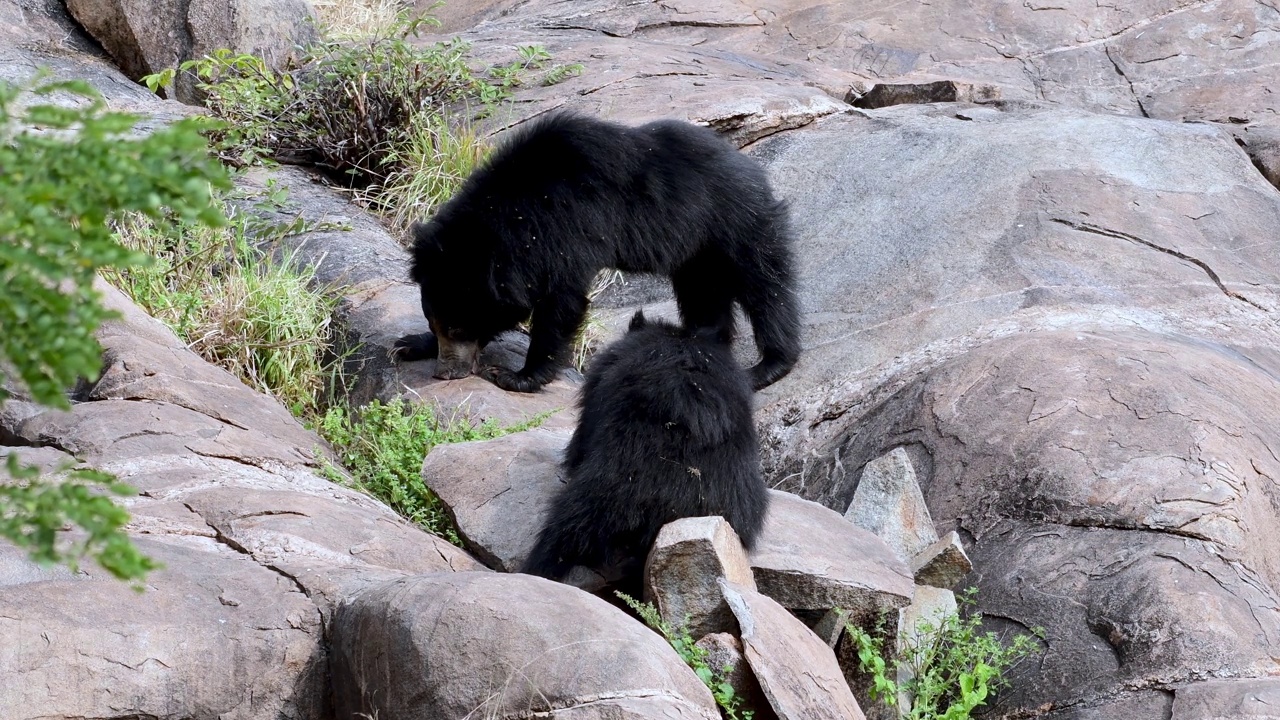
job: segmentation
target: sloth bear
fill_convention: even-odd
[[[708,129],[677,121],[660,121],[632,128],[573,114],[557,114],[530,122],[492,155],[428,223],[414,223],[411,278],[420,285],[422,307],[432,333],[401,337],[391,355],[401,361],[438,357],[436,378],[457,379],[476,371],[479,350],[498,335],[530,320],[530,343],[523,369],[517,372],[498,367],[483,368],[482,375],[507,391],[534,392],[554,379],[586,313],[588,289],[598,271],[606,268],[669,275],[684,325],[733,332],[732,302],[737,301],[750,321],[761,360],[749,371],[756,390],[789,373],[799,356],[799,321],[786,205],[775,198],[760,165]]]
[[[535,546],[521,571],[561,581],[575,564],[590,568],[631,592],[639,591],[645,559],[662,525],[680,518],[718,515],[725,518],[750,550],[762,527],[769,500],[760,465],[749,378],[732,357],[728,328],[684,328],[668,322],[647,321],[639,311],[632,319],[628,334],[593,358],[580,399],[580,419],[567,449],[564,465],[568,481],[553,500]]]

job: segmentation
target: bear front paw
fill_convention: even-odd
[[[484,367],[480,374],[485,379],[507,391],[529,393],[537,392],[543,385],[531,378],[505,368],[494,366]]]
[[[436,358],[438,353],[438,342],[433,333],[424,333],[407,335],[399,338],[388,352],[388,356],[391,361],[397,363],[424,360]]]

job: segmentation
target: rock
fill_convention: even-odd
[[[945,79],[930,80],[921,79],[913,82],[876,83],[865,93],[853,100],[852,104],[857,107],[871,109],[903,104],[918,104],[948,102],[981,103],[1001,99],[1002,92],[998,86],[968,83]]]
[[[857,469],[895,446],[916,446],[909,437],[884,446],[888,426],[867,426],[860,420],[902,388],[909,378],[985,342],[1023,332],[1139,327],[1230,344],[1248,334],[1252,346],[1280,347],[1280,337],[1267,309],[1280,306],[1272,281],[1280,272],[1280,260],[1258,250],[1272,240],[1268,228],[1280,223],[1276,194],[1231,139],[1212,126],[1149,121],[1008,103],[991,107],[971,121],[958,121],[952,110],[931,106],[902,106],[825,119],[814,126],[763,141],[753,151],[768,165],[772,182],[791,205],[797,235],[806,239],[798,249],[806,353],[791,374],[757,394],[763,407],[757,412],[765,471],[784,488],[842,510],[852,501]],[[917,465],[927,497],[930,467]],[[838,188],[823,178],[842,177]],[[941,510],[929,502],[936,522]]]
[[[427,454],[422,471],[423,481],[441,500],[456,523],[460,536],[468,548],[490,567],[509,572],[518,570],[533,547],[546,516],[550,500],[565,482],[560,464],[571,433],[561,430],[536,429],[487,440],[436,446]]]
[[[959,611],[954,593],[950,590],[928,586],[918,585],[915,589],[912,603],[901,610],[898,623],[898,644],[899,648],[919,647],[926,636],[922,624],[936,629],[950,616],[955,616]]]
[[[853,420],[852,432],[883,426],[887,436],[901,436],[907,429],[936,456],[950,459],[934,466],[927,496],[939,522],[963,526],[974,539],[970,548],[981,611],[995,619],[996,629],[1044,628],[1051,652],[1011,670],[1012,687],[1001,692],[1002,713],[1027,712],[1049,703],[1059,707],[1107,696],[1128,696],[1129,688],[1187,683],[1209,676],[1250,677],[1272,672],[1280,627],[1274,588],[1280,576],[1278,539],[1254,530],[1280,523],[1269,494],[1253,490],[1280,474],[1268,440],[1251,429],[1280,423],[1280,353],[1261,347],[1231,346],[1169,332],[1077,330],[1031,333],[989,342],[920,376],[879,407],[880,414]],[[1123,718],[1110,708],[1088,717]]]
[[[1236,140],[1249,156],[1255,166],[1271,184],[1280,189],[1280,127],[1274,126],[1251,125],[1232,132]]]
[[[583,65],[581,73],[550,86],[534,80],[516,91],[518,100],[509,113],[501,113],[483,125],[485,132],[498,133],[552,110],[570,109],[627,124],[637,124],[660,118],[682,119],[716,129],[740,146],[779,132],[807,125],[817,119],[849,108],[842,98],[853,80],[847,74],[804,63],[782,62],[760,55],[704,49],[695,45],[645,42],[638,38],[616,37],[610,20],[601,19],[609,29],[603,34],[586,19],[559,17],[559,8],[535,8],[526,5],[459,35],[473,46],[473,55],[483,63],[504,65],[516,60],[515,47],[539,43],[553,56],[553,65]],[[643,3],[639,9],[661,11],[661,3]],[[424,36],[419,42],[437,42],[449,36]]]
[[[1280,680],[1273,678],[1243,678],[1226,680],[1212,680],[1179,687],[1175,690],[1171,714],[1166,716],[1174,720],[1274,720],[1280,716]]]
[[[770,490],[770,505],[764,529],[750,558],[759,590],[791,610],[826,610],[838,607],[848,610],[857,617],[872,616],[904,606],[910,602],[913,584],[905,563],[896,556],[882,540],[844,520],[839,514],[817,504],[780,491]]]
[[[743,703],[741,707],[752,711],[754,720],[773,720],[777,718],[745,658],[741,641],[732,634],[722,632],[705,635],[694,644],[707,651],[706,663],[714,671],[722,674],[727,667],[732,669],[722,677],[734,690],[735,697],[740,698]]]
[[[912,572],[917,586],[925,585],[946,589],[953,589],[972,568],[972,563],[965,552],[956,531],[952,531],[937,542],[917,554],[911,564]]]
[[[153,2],[137,0],[67,0],[67,10],[108,52],[125,75],[136,82],[146,75],[177,68],[182,62],[203,57],[223,48],[264,57],[271,66],[280,67],[295,51],[295,46],[314,41],[316,36],[309,5],[303,0],[274,0],[263,2],[201,0]],[[188,73],[180,73],[174,88],[180,101],[189,102],[199,99],[194,80]]]
[[[723,583],[724,596],[739,623],[745,656],[773,710],[781,720],[863,720],[864,716],[845,682],[832,650],[783,607],[765,595]]]
[[[336,717],[370,716],[405,720],[474,717],[511,718],[543,713],[549,716],[639,720],[653,717],[716,720],[720,717],[709,691],[661,637],[602,600],[562,584],[531,576],[482,573],[449,573],[406,578],[369,589],[343,604],[334,620],[332,660]]]
[[[939,540],[917,481],[915,470],[905,450],[897,448],[889,453],[866,464],[849,507],[845,514],[845,519],[881,538],[905,561],[909,561],[926,548]]]
[[[48,467],[66,456],[115,475],[141,493],[122,500],[132,516],[126,529],[142,552],[166,566],[151,575],[141,596],[88,563],[79,574],[38,568],[9,546],[0,547],[0,675],[20,689],[0,694],[0,717],[330,717],[326,626],[338,601],[368,586],[411,574],[481,569],[480,564],[455,547],[408,524],[381,503],[318,476],[317,469],[328,455],[320,438],[300,425],[279,403],[257,393],[186,349],[168,330],[110,290],[106,302],[123,315],[100,330],[107,366],[98,382],[80,389],[70,411],[53,411],[9,400],[0,414],[0,436],[38,446],[17,451]]]
[[[210,538],[188,537],[179,542],[134,537],[139,550],[166,566],[149,576],[145,592],[137,593],[90,563],[75,577],[64,570],[32,572],[15,584],[0,584],[0,603],[5,609],[0,625],[0,675],[6,678],[4,692],[0,692],[0,717],[17,719],[51,717],[324,717],[329,715],[325,632],[316,606],[291,578],[248,560],[241,554]],[[0,543],[4,566],[16,549]],[[20,567],[33,567],[23,559],[12,559]]]
[[[751,590],[756,588],[749,559],[736,533],[723,517],[685,518],[666,524],[660,531],[648,556],[645,568],[645,601],[654,601],[665,622],[672,627],[686,626],[691,636],[698,637],[712,633],[735,632],[737,628],[732,614],[725,602],[719,584],[720,579]]]

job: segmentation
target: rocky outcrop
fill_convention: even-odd
[[[124,313],[100,332],[109,363],[99,381],[82,390],[70,412],[48,411],[12,399],[5,403],[5,442],[40,446],[12,450],[53,467],[60,450],[137,488],[142,495],[127,500],[132,519],[128,528],[142,551],[165,566],[152,574],[140,595],[92,565],[78,573],[39,570],[12,547],[2,550],[0,576],[0,668],[13,691],[0,693],[0,718],[54,717],[326,717],[330,710],[326,624],[337,601],[367,586],[410,574],[484,569],[461,550],[408,524],[380,503],[319,477],[317,467],[327,456],[321,440],[294,420],[282,406],[200,359],[159,323],[144,315],[114,290],[105,287],[109,304]]]
[[[389,717],[416,720],[473,717],[502,719],[523,717],[712,720],[720,718],[710,692],[661,637],[603,601],[567,586],[531,576],[484,573],[427,574],[374,587],[344,603],[334,622],[334,679],[337,717]]]

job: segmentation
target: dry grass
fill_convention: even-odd
[[[360,39],[381,36],[396,23],[398,14],[411,4],[398,0],[313,0],[321,32],[328,38],[340,40],[345,39]]]

